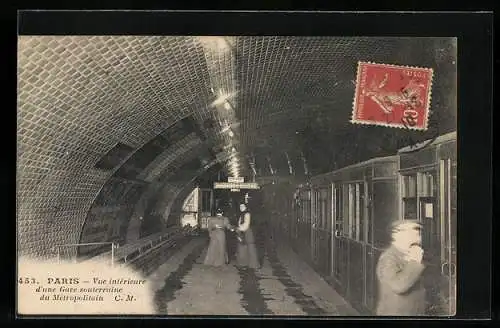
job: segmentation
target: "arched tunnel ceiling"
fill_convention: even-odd
[[[243,163],[248,154],[274,155],[287,151],[291,154],[304,153],[315,173],[332,169],[332,164],[345,165],[380,151],[382,143],[402,137],[407,131],[350,125],[356,68],[358,60],[402,65],[432,67],[435,71],[431,109],[442,133],[455,129],[456,120],[455,73],[456,49],[453,39],[409,38],[279,37],[275,37],[87,36],[19,36],[18,46],[18,194],[22,201],[18,203],[21,238],[20,242],[27,253],[44,253],[36,248],[42,224],[50,229],[43,239],[49,244],[75,241],[90,207],[103,185],[131,156],[181,120],[188,118],[194,122],[194,128],[174,143],[156,149],[151,161],[135,169],[139,180],[175,176],[178,169],[198,163],[202,166],[215,159],[226,162],[232,155],[232,148]],[[101,169],[95,166],[114,148],[117,157],[113,168]],[[345,157],[345,146],[358,148],[361,157]],[[249,169],[245,162],[235,174],[249,175]],[[388,153],[397,149],[397,142],[384,147]]]

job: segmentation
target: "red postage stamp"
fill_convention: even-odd
[[[426,68],[359,62],[358,64],[356,86],[351,123],[364,124],[420,130],[427,130],[433,74],[432,68]]]

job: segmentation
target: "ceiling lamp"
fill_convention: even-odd
[[[230,106],[227,101],[230,95],[226,94],[224,94],[221,90],[219,93],[219,97],[217,97],[215,101],[211,104],[215,106],[216,106],[224,104],[224,107],[226,107],[226,105]]]

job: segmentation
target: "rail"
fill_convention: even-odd
[[[118,248],[114,254],[114,261],[122,264],[126,264],[140,257],[149,251],[163,246],[168,243],[173,241],[189,232],[187,228],[174,227],[176,228],[170,228],[169,231],[153,234],[138,240],[135,242],[123,245]],[[109,256],[111,252],[109,251],[101,254],[98,256]]]
[[[115,249],[118,248],[118,244],[114,242],[93,242],[91,243],[81,243],[67,244],[55,245],[54,248],[56,250],[57,256],[57,262],[60,263],[61,261],[61,248],[77,247],[84,246],[108,245],[111,245],[111,265],[113,268],[114,264],[114,259]],[[74,258],[76,262],[77,257],[76,254]]]
[[[190,234],[192,229],[188,228],[175,227],[170,229],[169,231],[153,234],[138,240],[136,242],[120,246],[118,242],[101,242],[81,243],[65,244],[57,245],[53,247],[57,254],[57,260],[60,264],[63,254],[67,257],[73,258],[73,262],[79,259],[77,255],[76,248],[82,246],[111,245],[110,249],[92,257],[84,259],[80,258],[81,261],[110,257],[112,268],[118,263],[120,265],[126,265],[138,259],[147,254],[151,251],[169,244],[174,244],[180,238]],[[63,249],[75,248],[74,252],[64,252]]]

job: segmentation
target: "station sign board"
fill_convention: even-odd
[[[260,187],[257,183],[253,182],[246,182],[248,183],[240,182],[215,182],[214,185],[214,189],[260,189]]]
[[[231,183],[243,183],[244,181],[244,177],[228,177],[228,182]]]

